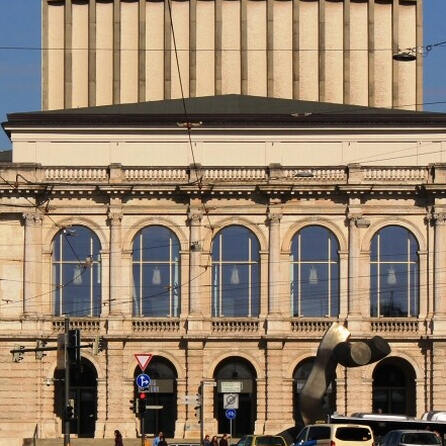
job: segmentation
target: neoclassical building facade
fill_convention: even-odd
[[[327,395],[327,410],[345,414],[375,411],[421,415],[424,411],[443,408],[446,325],[446,277],[445,116],[441,114],[385,110],[234,95],[186,100],[187,118],[181,100],[9,115],[4,127],[13,142],[13,160],[1,165],[0,250],[1,444],[36,433],[43,438],[61,437],[61,384],[54,351],[39,359],[28,353],[16,364],[9,351],[16,345],[34,347],[39,339],[54,345],[68,315],[86,343],[99,334],[107,339],[107,348],[97,356],[87,349],[82,350],[82,372],[71,384],[76,417],[71,429],[80,436],[111,437],[118,427],[128,439],[137,435],[141,427],[130,406],[135,393],[136,352],[155,355],[147,370],[152,379],[148,401],[164,407],[159,412],[148,411],[144,423],[149,434],[159,429],[176,438],[199,438],[199,423],[193,406],[184,403],[203,386],[205,431],[217,434],[230,430],[223,409],[223,394],[239,393],[239,408],[232,434],[280,432],[296,423],[301,389],[322,335],[334,320],[346,324],[354,339],[381,335],[390,342],[392,354],[378,364],[352,370],[340,367]]]

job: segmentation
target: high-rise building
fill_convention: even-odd
[[[56,109],[168,99],[184,97],[237,94],[363,105],[377,107],[421,109],[422,97],[422,58],[403,64],[394,61],[391,56],[400,49],[419,47],[422,43],[422,2],[414,0],[174,0],[167,1],[133,0],[42,0],[43,32],[43,109]]]

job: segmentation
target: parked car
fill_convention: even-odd
[[[287,446],[287,444],[283,437],[279,436],[267,435],[247,435],[242,437],[237,444],[237,446]]]
[[[392,430],[383,436],[380,441],[380,446],[402,446],[406,445],[429,446],[441,446],[441,438],[437,433],[425,430]]]
[[[371,428],[365,425],[345,424],[316,424],[314,425],[309,425],[302,429],[298,435],[294,444],[294,446],[374,446],[373,434]]]

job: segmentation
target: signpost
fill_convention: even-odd
[[[139,353],[134,355],[142,372],[144,372],[146,368],[150,362],[153,356],[151,353]]]
[[[236,417],[237,413],[235,409],[229,409],[225,410],[225,415],[228,420],[229,418],[230,426],[230,435],[232,438],[232,422]]]
[[[226,409],[238,409],[239,407],[239,394],[237,393],[230,393],[226,394],[223,394],[223,408]]]
[[[142,390],[145,390],[150,385],[151,381],[150,377],[146,374],[142,373],[144,374],[139,374],[135,379],[137,387]]]

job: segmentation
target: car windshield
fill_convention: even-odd
[[[371,433],[369,429],[356,427],[341,427],[336,430],[336,438],[340,440],[347,441],[367,441],[371,439]]]
[[[284,443],[282,438],[281,437],[273,436],[260,436],[256,438],[256,445],[259,446],[284,446]]]
[[[417,432],[413,433],[409,433],[403,434],[401,439],[401,443],[407,444],[420,445],[436,445],[440,444],[440,439],[435,433],[431,432]]]

